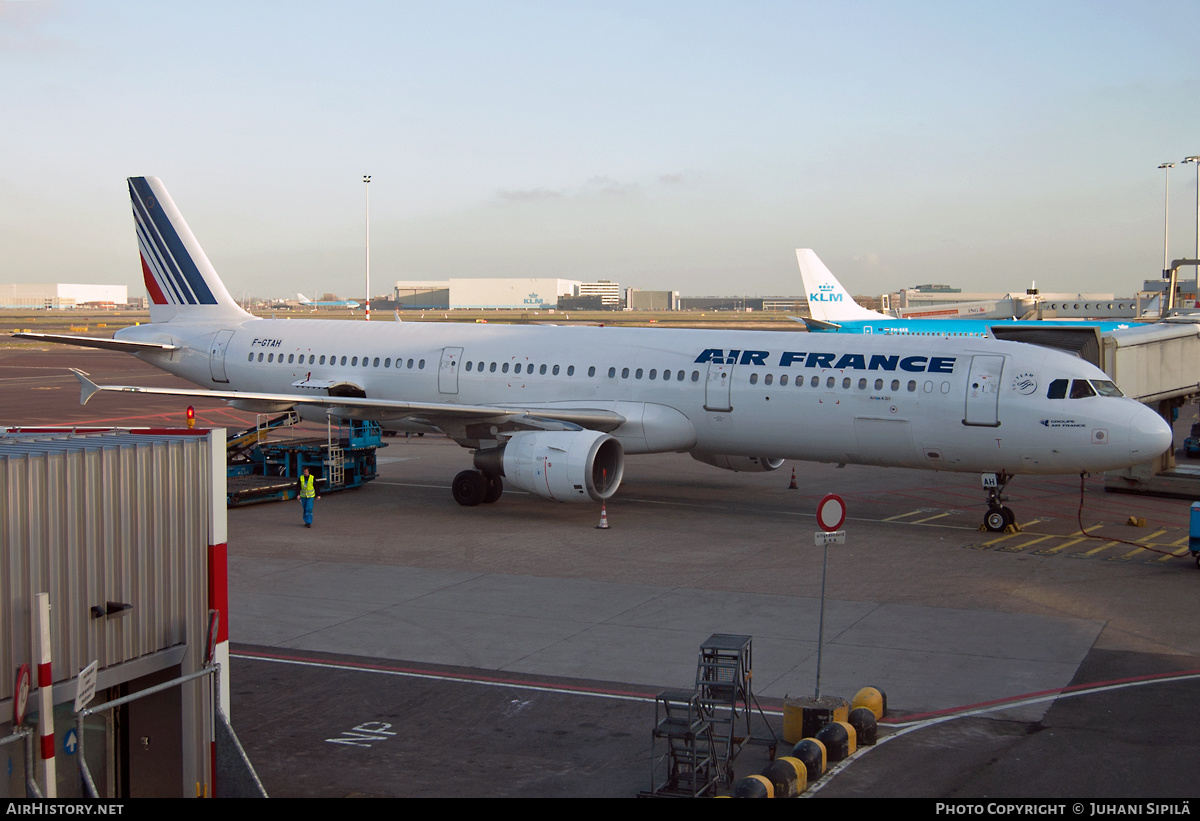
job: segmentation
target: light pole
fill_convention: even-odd
[[[1165,187],[1164,208],[1164,250],[1162,275],[1164,279],[1169,277],[1169,257],[1168,253],[1169,221],[1169,169],[1175,167],[1175,163],[1164,162],[1157,167],[1164,170]]]
[[[1197,208],[1197,229],[1195,251],[1195,259],[1200,259],[1200,155],[1192,155],[1184,158],[1183,163],[1192,163],[1196,165],[1197,179],[1196,210]],[[1200,303],[1200,266],[1197,266],[1197,302]]]
[[[369,209],[369,184],[371,180],[371,175],[363,175],[365,198],[365,274],[366,282],[365,305],[365,321],[370,321],[370,232]]]

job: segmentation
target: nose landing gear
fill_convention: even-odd
[[[1005,500],[1002,494],[1009,481],[1014,478],[1012,474],[1002,473],[982,474],[982,483],[987,493],[988,510],[984,517],[983,525],[986,530],[993,532],[1004,532],[1008,527],[1016,525],[1015,515],[1009,507],[1002,505]]]

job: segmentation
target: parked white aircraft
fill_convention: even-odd
[[[890,337],[772,332],[438,323],[311,322],[254,318],[236,305],[158,178],[129,179],[145,282],[151,298],[151,324],[122,329],[110,340],[35,334],[17,336],[122,350],[200,386],[194,390],[96,384],[80,373],[84,403],[98,390],[212,397],[248,411],[275,412],[295,407],[306,419],[362,418],[442,431],[474,453],[474,467],[455,476],[452,495],[463,506],[498,500],[503,480],[523,490],[560,502],[610,498],[622,481],[624,453],[682,452],[721,468],[748,471],[772,471],[789,459],[984,473],[989,509],[984,523],[997,531],[1014,520],[1000,493],[1015,473],[1068,474],[1117,468],[1153,460],[1173,442],[1170,427],[1154,411],[1122,395],[1104,373],[1084,361],[1047,348],[982,338]]]
[[[311,301],[301,293],[297,293],[298,302],[304,307],[316,308],[317,307],[343,307],[352,309],[359,307],[359,303],[352,300]]]

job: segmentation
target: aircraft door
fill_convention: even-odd
[[[733,364],[726,364],[710,361],[707,374],[705,394],[705,410],[712,411],[731,411],[731,388]]]
[[[228,383],[225,367],[225,358],[229,343],[235,331],[226,329],[217,332],[212,343],[210,353],[210,369],[212,382]]]
[[[443,349],[442,355],[439,367],[438,384],[439,393],[446,394],[458,394],[458,370],[463,348],[459,347],[448,347]]]
[[[998,419],[998,404],[1000,384],[1004,361],[1004,357],[995,355],[977,355],[972,357],[967,389],[964,424],[997,427],[1000,423]]]

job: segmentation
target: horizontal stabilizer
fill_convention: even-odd
[[[178,350],[180,346],[147,342],[123,341],[107,338],[100,338],[66,335],[19,332],[11,335],[12,337],[107,350],[111,350],[128,353],[141,353],[155,351],[161,351],[166,352]]]
[[[839,324],[834,322],[827,322],[809,317],[801,320],[810,330],[823,331],[836,331],[843,327]]]

